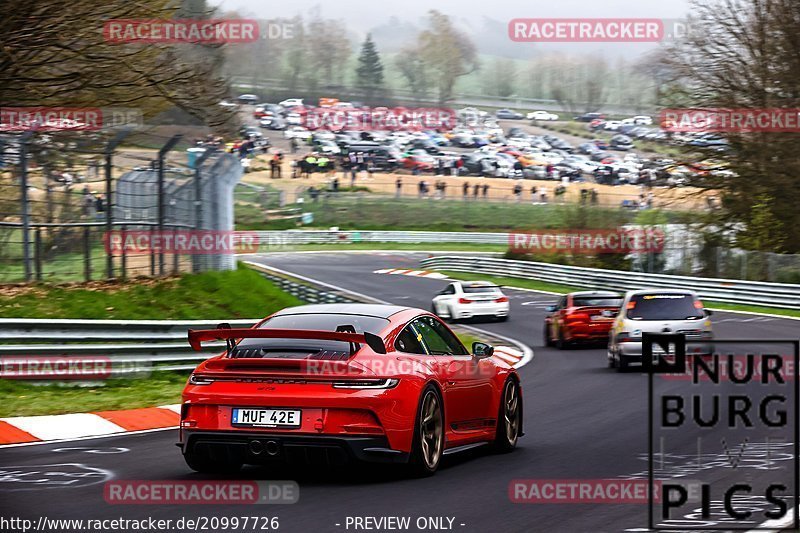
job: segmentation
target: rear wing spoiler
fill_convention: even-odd
[[[276,329],[224,328],[205,330],[188,330],[188,342],[195,351],[201,351],[201,342],[225,339],[228,343],[228,352],[232,349],[233,345],[231,341],[235,339],[254,338],[301,339],[340,341],[358,345],[365,343],[375,352],[381,354],[387,353],[383,340],[378,336],[368,332],[360,333],[314,330]]]

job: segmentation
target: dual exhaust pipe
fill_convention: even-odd
[[[277,456],[280,452],[279,444],[275,441],[271,440],[264,442],[257,440],[251,440],[248,444],[248,448],[251,453],[256,456],[259,456],[265,453],[269,456]]]

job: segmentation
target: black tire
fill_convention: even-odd
[[[201,473],[218,474],[233,474],[239,471],[244,463],[230,457],[219,459],[215,459],[207,455],[188,452],[183,454],[186,463],[191,469]]]
[[[434,386],[428,385],[421,393],[415,421],[414,434],[410,459],[411,474],[415,477],[425,477],[433,475],[439,467],[444,449],[445,422],[441,397]],[[434,411],[429,410],[431,401],[435,403]],[[438,446],[438,450],[431,450],[430,445]],[[438,436],[434,435],[438,430]],[[438,414],[438,423],[436,418]]]
[[[493,443],[493,447],[496,452],[503,453],[508,453],[515,449],[521,432],[522,422],[522,399],[519,386],[514,378],[510,377],[505,382],[499,404],[495,439]],[[513,408],[511,404],[513,398]]]
[[[555,346],[554,345],[554,343],[550,337],[549,333],[549,329],[547,324],[546,321],[544,325],[543,332],[544,346],[549,347]]]
[[[629,363],[625,357],[621,354],[618,354],[618,356],[617,371],[621,373],[627,371],[629,367]]]
[[[615,359],[611,353],[609,349],[608,354],[608,355],[612,355],[612,357],[607,357],[607,361],[609,369],[610,368],[616,368],[617,364]]]
[[[499,316],[497,317],[497,321],[501,322],[505,322],[508,321],[509,317],[510,316],[506,315],[504,316]]]

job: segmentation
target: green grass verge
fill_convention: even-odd
[[[301,301],[283,292],[256,272],[245,267],[234,271],[191,274],[162,279],[143,279],[126,282],[95,282],[89,285],[66,286],[38,285],[20,289],[19,294],[0,296],[0,317],[11,318],[121,319],[182,319],[259,318],[288,306],[299,305]]]
[[[524,288],[529,289],[563,294],[575,291],[588,290],[585,288],[573,287],[523,278],[501,277],[483,274],[448,271],[439,271],[452,278],[463,280],[481,280],[494,282],[499,285]],[[800,310],[769,307],[763,306],[751,306],[704,300],[705,304],[710,308],[722,310],[739,311],[780,315],[790,317],[800,317]]]
[[[618,226],[632,221],[636,214],[618,208],[582,207],[573,204],[559,205],[555,204],[535,205],[528,202],[500,202],[466,201],[459,199],[442,200],[396,199],[392,197],[366,196],[361,198],[343,195],[316,202],[306,201],[301,209],[314,214],[314,224],[307,229],[317,228],[324,229],[334,226],[342,229],[383,230],[454,231],[501,231],[553,228],[609,228]],[[235,210],[236,230],[286,229],[295,226],[294,221],[280,220],[266,220],[264,212],[250,205],[236,205]],[[501,186],[510,186],[502,180],[497,180]]]
[[[170,372],[157,372],[146,378],[110,380],[88,386],[56,384],[39,385],[13,380],[0,380],[0,395],[5,399],[0,406],[0,417],[46,415],[107,410],[130,409],[180,403],[180,396],[187,379],[188,373]]]

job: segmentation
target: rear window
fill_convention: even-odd
[[[500,288],[497,286],[463,286],[463,292],[467,294],[492,293],[499,292]]]
[[[305,339],[243,339],[237,346],[232,355],[234,357],[260,358],[269,357],[292,358],[304,358],[317,355],[327,358],[345,358],[350,352],[349,343],[336,341]],[[273,317],[262,324],[259,329],[295,329],[333,331],[352,327],[356,333],[370,332],[377,335],[390,322],[385,318],[353,314],[287,314]]]
[[[578,307],[620,307],[622,303],[622,297],[573,297],[572,302],[573,306]]]
[[[627,317],[634,320],[676,320],[701,319],[705,317],[702,304],[691,295],[687,294],[647,294],[633,296],[628,304]]]

